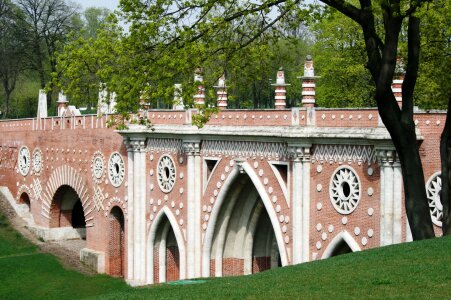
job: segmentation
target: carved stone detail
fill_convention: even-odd
[[[201,152],[200,147],[200,141],[183,141],[183,151],[188,155],[200,155]]]
[[[229,141],[207,140],[202,142],[202,154],[205,156],[216,156],[220,155],[224,156],[228,156],[256,158],[265,158],[271,160],[280,160],[288,156],[286,143],[245,141]]]
[[[373,146],[365,145],[324,145],[320,144],[322,145],[317,145],[313,151],[313,156],[315,160],[321,163],[325,162],[334,163],[342,162],[355,163],[366,163],[370,164],[376,162],[376,151]]]

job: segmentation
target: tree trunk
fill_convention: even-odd
[[[442,187],[440,200],[442,205],[442,225],[443,235],[451,235],[451,225],[450,210],[451,202],[450,191],[451,181],[450,183],[451,175],[450,173],[451,169],[451,119],[450,115],[451,111],[451,96],[449,97],[447,115],[445,126],[442,133],[440,143],[441,167],[442,172],[441,173]]]
[[[402,123],[404,137],[398,137],[397,141],[393,140],[401,163],[405,196],[405,206],[408,219],[412,234],[413,240],[419,240],[431,238],[435,236],[433,229],[431,217],[425,189],[425,184],[423,170],[415,130],[414,124],[408,128]]]

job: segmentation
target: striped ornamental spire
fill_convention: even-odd
[[[400,107],[402,107],[402,89],[403,81],[405,76],[405,72],[404,65],[401,58],[399,56],[396,61],[395,73],[393,79],[391,88],[394,95],[399,106]]]
[[[228,98],[226,82],[225,75],[224,73],[219,79],[218,81],[218,85],[213,87],[216,89],[217,89],[217,105],[219,109],[224,110],[222,109],[227,109],[228,103]]]
[[[320,77],[314,75],[314,70],[312,57],[311,55],[307,55],[304,65],[304,76],[299,77],[302,81],[302,107],[315,107],[315,95],[316,95],[315,91],[316,87],[315,80]]]
[[[285,83],[285,78],[284,71],[282,67],[280,67],[277,73],[276,83],[270,85],[275,86],[275,108],[278,109],[285,109],[286,107],[286,86],[287,86],[291,85]]]

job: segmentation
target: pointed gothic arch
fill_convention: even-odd
[[[157,215],[151,225],[148,233],[147,244],[147,263],[146,282],[149,284],[156,283],[156,279],[160,282],[165,282],[167,279],[172,280],[176,277],[175,273],[178,273],[178,279],[185,279],[186,275],[186,260],[185,239],[177,223],[176,219],[168,207],[164,206]],[[168,262],[168,255],[171,261],[178,270],[167,272]],[[156,246],[158,246],[158,251],[155,251]]]
[[[255,258],[253,254],[255,234],[260,218],[264,218],[270,232],[268,236],[273,235],[270,249],[271,253],[277,253],[276,255],[270,254],[270,261],[280,261],[280,265],[286,265],[288,261],[287,255],[279,223],[268,194],[255,171],[247,162],[241,162],[236,167],[232,169],[219,194],[211,214],[205,236],[203,240],[202,259],[202,277],[213,276],[209,273],[213,270],[216,276],[222,276],[224,270],[223,261],[227,264],[238,265],[239,271],[243,274],[250,274],[254,270]],[[246,199],[237,201],[243,188],[246,192]],[[228,262],[227,257],[239,254],[239,261],[232,257]],[[235,207],[236,202],[244,204],[238,209]],[[234,274],[235,269],[231,273],[226,269],[225,274]],[[242,187],[238,182],[244,179]],[[229,222],[230,218],[235,218],[234,221]],[[277,264],[268,263],[273,267]],[[276,251],[272,250],[274,243]],[[238,244],[241,249],[237,251]],[[271,256],[277,256],[276,260]],[[240,214],[236,215],[239,210]]]
[[[347,252],[352,252],[361,251],[361,249],[357,242],[355,241],[349,232],[345,231],[341,231],[340,233],[333,238],[323,253],[322,257],[320,258],[323,259],[328,258],[336,255],[345,253],[346,252],[340,253],[343,246],[344,247],[348,247],[350,251]]]

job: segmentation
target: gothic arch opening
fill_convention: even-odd
[[[114,206],[111,210],[109,216],[109,234],[108,249],[109,271],[109,275],[117,277],[123,277],[125,273],[124,271],[125,245],[124,215],[122,211],[118,206]]]
[[[19,200],[19,204],[25,204],[28,208],[29,212],[30,210],[30,199],[27,193],[25,192],[24,192],[20,195]]]
[[[210,275],[221,276],[243,275],[250,274],[281,266],[280,254],[273,227],[267,211],[257,190],[249,176],[246,174],[239,174],[230,186],[226,195],[221,205],[214,227],[210,257]]]
[[[63,185],[58,188],[53,197],[50,210],[50,224],[49,224],[51,228],[64,227],[69,227],[85,229],[86,227],[86,222],[81,201],[76,191],[71,187],[67,185]],[[85,232],[84,237],[85,239]]]
[[[352,250],[347,243],[343,240],[341,240],[336,246],[334,250],[332,252],[330,256],[331,257],[353,252]]]
[[[165,282],[180,280],[180,252],[178,243],[173,229],[167,216],[165,214],[160,220],[155,234],[155,238],[153,246],[153,269],[154,283],[158,283]]]
[[[334,237],[325,250],[322,256],[322,260],[323,259],[343,254],[359,251],[361,250],[358,244],[347,231],[343,231]]]

